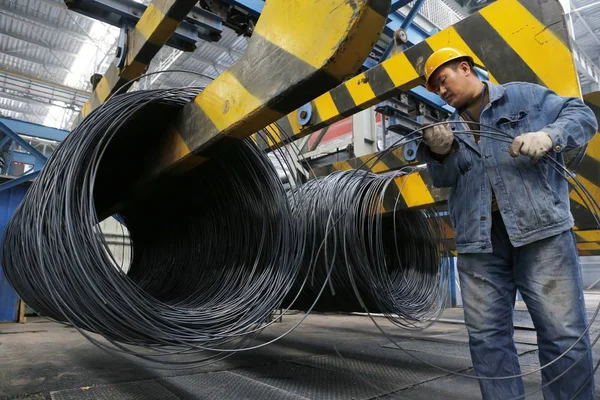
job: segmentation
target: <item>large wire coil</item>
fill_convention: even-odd
[[[271,159],[250,140],[231,140],[212,153],[209,161],[186,173],[168,177],[159,188],[149,191],[118,211],[130,234],[132,250],[131,265],[126,273],[111,253],[99,225],[99,217],[122,192],[134,187],[154,161],[161,136],[180,109],[201,91],[201,87],[131,92],[114,96],[85,119],[54,152],[9,223],[4,236],[2,260],[5,275],[21,298],[39,314],[74,325],[95,344],[120,356],[132,356],[161,367],[197,365],[219,359],[237,351],[252,349],[251,339],[269,323],[269,315],[276,309],[363,311],[381,312],[401,326],[415,328],[434,319],[441,311],[444,295],[445,276],[440,267],[441,254],[434,219],[425,212],[405,212],[383,219],[377,208],[386,189],[402,172],[389,175],[347,173],[313,181],[294,190],[286,190]],[[133,153],[133,144],[144,139],[154,145]],[[288,150],[278,149],[281,161],[289,158]],[[278,168],[289,172],[285,160]]]

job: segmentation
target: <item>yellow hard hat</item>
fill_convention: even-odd
[[[432,86],[430,86],[429,81],[431,77],[437,69],[447,62],[461,58],[465,58],[469,59],[472,64],[473,62],[472,57],[468,55],[459,49],[447,47],[448,48],[442,48],[432,53],[430,57],[426,60],[424,69],[424,73],[426,81],[426,88],[431,92],[435,92]]]

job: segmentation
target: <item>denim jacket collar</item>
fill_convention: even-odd
[[[489,93],[489,98],[490,104],[502,98],[506,90],[502,85],[498,85],[487,80],[482,80],[487,85]],[[458,109],[456,109],[451,117],[451,121],[460,121],[461,119]]]
[[[488,86],[490,103],[492,103],[502,98],[506,90],[504,86],[498,85],[486,80],[482,81]]]

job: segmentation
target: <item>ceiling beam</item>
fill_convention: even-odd
[[[600,38],[598,38],[598,37],[587,23],[581,14],[576,8],[575,10],[571,11],[573,12],[578,16],[580,21],[582,22],[584,26],[593,37],[598,44],[600,45]]]
[[[27,107],[26,103],[21,100],[21,106],[4,104],[5,103],[0,102],[0,108],[11,111],[24,113],[27,112],[31,112],[31,110]],[[0,97],[2,97],[1,93]],[[12,98],[11,101],[13,101]]]
[[[44,68],[53,68],[58,69],[72,75],[72,71],[64,66],[52,62],[48,62],[48,60],[41,59],[39,58],[26,56],[22,54],[9,54],[5,53],[4,56],[7,57],[11,57],[19,59],[36,64],[40,65]]]
[[[10,87],[0,84],[0,97],[18,101],[25,99],[29,102],[34,102],[47,107],[54,106],[66,109],[75,110],[80,109],[81,107],[79,102],[72,101],[69,103],[67,99],[58,99],[43,93],[37,92],[20,92]],[[66,106],[62,104],[61,103],[67,104]]]
[[[20,114],[23,115],[27,115],[36,117],[36,120],[39,120],[39,116],[34,113],[30,111],[23,111],[15,110],[8,108],[3,105],[0,105],[0,113],[1,115],[1,111],[7,111]]]
[[[73,94],[74,96],[78,96],[86,98],[92,93],[88,90],[79,89],[63,85],[58,83],[36,78],[31,77],[27,76],[14,72],[0,69],[0,78],[8,78],[25,81],[30,85],[35,86],[40,86],[45,87],[56,90]]]
[[[27,97],[28,95],[27,94],[23,94],[23,96],[22,96],[4,91],[5,89],[4,87],[0,86],[0,97],[12,100],[19,101],[23,101],[23,99],[25,99],[47,107],[52,105],[51,102],[45,102],[41,100],[29,97]]]
[[[18,96],[6,96],[6,93],[0,91],[0,99],[9,100],[22,105],[18,106],[14,106],[2,105],[4,108],[8,107],[14,111],[22,111],[27,109],[31,110],[34,106],[35,107],[40,109],[32,111],[39,112],[47,112],[49,105],[36,103],[32,103],[27,99],[22,98],[18,98]]]
[[[195,53],[192,53],[190,57],[189,58],[204,65],[212,67],[216,69],[215,66],[220,67],[224,70],[225,70],[231,67],[231,65],[227,65],[216,61],[206,59],[201,57]],[[223,72],[219,71],[219,74]]]
[[[46,43],[14,33],[4,29],[0,29],[0,34],[7,37],[12,38],[18,41],[40,47],[45,49],[66,55],[76,58],[78,57],[78,53],[74,52],[58,47],[54,46],[50,46]]]
[[[580,12],[600,5],[600,1],[596,1],[596,2],[571,10],[571,13],[576,12]]]
[[[35,16],[12,9],[11,10],[1,9],[0,14],[26,23],[31,24],[46,30],[56,31],[68,34],[68,38],[84,43],[94,43],[88,36],[62,26],[57,23],[53,23],[50,21],[35,17]]]

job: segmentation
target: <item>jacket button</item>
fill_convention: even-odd
[[[483,221],[485,221],[487,219],[486,216],[481,216],[480,220]]]
[[[561,150],[561,146],[560,145],[556,145],[554,149],[557,153],[558,152]]]
[[[481,249],[485,249],[488,247],[486,245],[482,245],[481,248]]]

